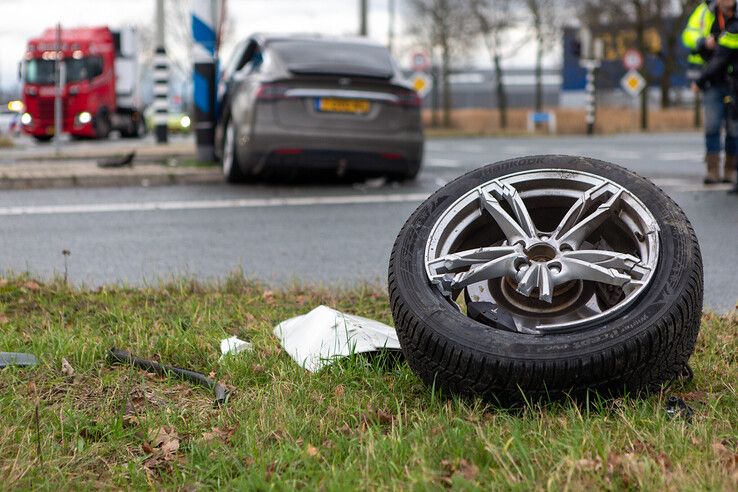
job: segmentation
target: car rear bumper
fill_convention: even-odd
[[[313,131],[284,130],[277,127],[264,128],[262,125],[240,149],[239,161],[244,164],[244,172],[258,173],[265,169],[294,168],[335,171],[339,174],[345,171],[353,171],[365,173],[388,173],[407,174],[410,169],[417,168],[422,160],[424,139],[422,131],[408,131],[389,134],[380,133],[356,134],[341,134]]]

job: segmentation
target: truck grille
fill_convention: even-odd
[[[54,121],[54,98],[40,98],[38,108],[39,112],[38,116],[40,120],[45,121]],[[66,99],[62,99],[62,114],[66,116],[67,110],[67,103]]]

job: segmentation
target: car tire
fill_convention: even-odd
[[[653,183],[617,165],[588,158],[561,156],[537,156],[509,160],[476,169],[439,189],[412,214],[397,237],[389,263],[389,295],[396,330],[408,363],[426,384],[451,393],[478,397],[507,406],[524,402],[583,397],[592,390],[605,397],[653,391],[682,374],[697,342],[703,297],[702,259],[696,236],[683,211]],[[593,292],[586,304],[550,313],[566,304],[556,300],[564,295],[542,281],[557,258],[563,258],[566,267],[555,275],[576,271],[568,268],[572,258],[587,255],[633,258],[610,247],[608,242],[644,252],[625,269],[608,264],[606,281],[623,277],[621,288],[589,280],[592,270],[588,265],[581,280],[569,280],[569,291]],[[510,222],[484,210],[503,211],[519,225],[528,215],[535,240],[553,241],[577,236],[575,229],[586,231],[599,226],[574,250],[562,243],[558,250],[522,242],[511,245],[506,236],[516,237],[518,229],[501,229]],[[522,250],[527,266],[506,260],[513,273],[467,285],[478,278],[481,262],[501,253],[493,248],[514,248],[513,258]],[[448,246],[452,240],[481,247],[496,234],[504,238],[500,246],[487,248],[485,260]],[[517,289],[527,290],[525,274],[534,267],[537,286],[519,303],[519,291],[504,287],[517,279]],[[513,182],[524,191],[517,193],[527,211],[516,214]],[[598,201],[591,203],[596,190],[586,197],[587,183],[601,183]],[[490,303],[469,296],[469,292],[483,292],[486,285]],[[539,222],[549,222],[547,228],[554,239],[546,237]],[[624,223],[632,224],[636,232],[623,234]],[[629,214],[642,218],[653,217],[654,223],[632,219]],[[599,244],[603,251],[589,251],[589,244]],[[544,298],[544,291],[552,292],[550,302]],[[576,319],[582,313],[592,314],[589,318]],[[621,292],[609,297],[608,289]],[[568,317],[575,321],[555,323]],[[638,234],[638,226],[649,232]]]
[[[50,142],[53,137],[49,135],[33,135],[34,140],[39,143],[46,143]]]
[[[246,177],[241,168],[236,147],[236,128],[231,118],[227,123],[223,138],[222,165],[223,173],[226,181],[230,183],[238,183],[246,181]]]

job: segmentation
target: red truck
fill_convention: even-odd
[[[59,30],[53,28],[45,30],[41,36],[29,40],[21,68],[25,112],[21,117],[23,131],[40,141],[48,141],[54,134],[54,123],[56,58],[61,57],[64,65],[62,81],[62,131],[81,138],[106,138],[112,130],[119,130],[124,137],[141,137],[146,130],[138,90],[138,78],[137,53],[135,31],[129,28],[114,31],[107,27],[86,27]]]

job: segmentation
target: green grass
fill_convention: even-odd
[[[567,490],[614,489],[678,490],[735,490],[738,485],[738,320],[706,315],[693,362],[695,379],[644,399],[558,403],[512,411],[449,397],[423,385],[405,364],[353,356],[316,374],[307,373],[282,352],[271,332],[275,323],[321,304],[391,323],[386,294],[379,288],[364,286],[342,291],[297,288],[272,292],[235,276],[215,286],[186,281],[144,289],[115,287],[92,290],[67,288],[61,280],[44,285],[22,277],[0,281],[0,350],[34,352],[41,362],[37,367],[0,369],[0,489],[180,488],[279,489],[404,489]],[[104,356],[111,345],[207,373],[212,371],[234,391],[229,403],[221,409],[213,408],[211,395],[206,389],[149,375],[127,366],[109,366]],[[253,342],[255,351],[219,361],[219,340],[233,334]],[[695,411],[692,423],[666,417],[663,400],[671,394],[682,395]],[[61,371],[63,357],[76,369],[71,378]],[[153,439],[161,427],[178,439],[171,447],[172,438]]]

